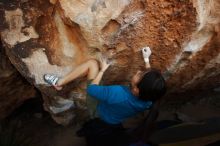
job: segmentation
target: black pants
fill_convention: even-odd
[[[98,118],[97,118],[90,120],[83,125],[83,126],[77,133],[78,136],[83,136],[85,137],[87,142],[87,146],[128,146],[131,141],[129,140],[131,140],[128,135],[129,134],[126,134],[125,130],[121,124],[114,125],[106,123]]]

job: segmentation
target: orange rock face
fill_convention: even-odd
[[[185,0],[187,1],[165,0],[119,0],[115,1],[107,0],[49,0],[34,0],[18,1],[14,0],[9,2],[4,2],[1,4],[0,15],[1,23],[0,27],[1,33],[1,38],[8,56],[10,60],[19,72],[42,92],[45,102],[44,107],[58,123],[67,124],[73,119],[77,109],[84,109],[76,98],[82,103],[85,101],[85,78],[78,79],[66,85],[62,91],[56,91],[44,82],[43,77],[44,73],[52,73],[62,77],[89,58],[94,58],[98,60],[100,54],[104,54],[110,49],[116,50],[117,54],[113,57],[114,63],[108,70],[102,79],[105,84],[124,84],[129,83],[131,76],[135,73],[137,69],[142,69],[144,65],[140,50],[143,46],[149,46],[153,52],[150,61],[152,67],[160,69],[164,75],[168,83],[170,93],[180,92],[218,86],[219,82],[220,71],[219,67],[220,61],[219,34],[220,2],[214,1]],[[61,103],[65,103],[71,106],[65,110],[59,110]]]

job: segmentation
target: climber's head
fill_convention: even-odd
[[[147,101],[149,100],[154,102],[155,101],[161,97],[166,93],[166,83],[163,77],[159,71],[155,69],[150,69],[146,71],[137,71],[137,73],[132,77],[131,84],[131,89],[133,94],[138,97],[142,100]]]

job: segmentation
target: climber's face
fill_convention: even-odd
[[[141,81],[143,77],[148,71],[144,71],[138,70],[135,75],[134,74],[131,80],[131,90],[134,95],[137,96],[139,95],[139,90],[137,86],[140,81]]]

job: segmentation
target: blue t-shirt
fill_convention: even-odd
[[[143,101],[134,96],[130,90],[129,87],[120,85],[102,86],[93,84],[89,84],[87,88],[87,93],[92,97],[100,101],[97,107],[97,112],[100,118],[106,122],[110,124],[118,124],[122,122],[126,119],[135,115],[138,113],[150,108],[153,102],[149,101]]]

